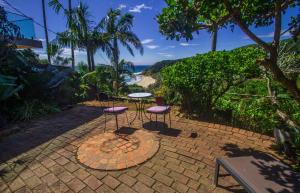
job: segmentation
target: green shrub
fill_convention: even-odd
[[[203,114],[207,114],[212,111],[218,99],[222,96],[233,86],[241,83],[250,78],[259,76],[260,70],[256,64],[256,60],[262,56],[262,52],[255,48],[243,48],[230,51],[226,51],[210,52],[205,54],[197,55],[193,57],[185,59],[171,66],[164,68],[162,72],[162,78],[163,86],[167,88],[168,93],[164,94],[169,96],[166,98],[176,98],[177,101],[173,101],[181,105],[182,109],[186,112],[199,115]]]
[[[31,100],[29,101],[22,101],[17,105],[16,106],[11,108],[9,112],[10,116],[14,120],[29,120],[33,118],[40,117],[38,116],[46,115],[50,113],[59,112],[60,110],[58,106],[54,104],[49,103],[45,103],[38,100]]]
[[[265,79],[251,79],[241,84],[231,88],[226,94],[219,99],[216,105],[216,108],[225,111],[229,111],[232,113],[232,117],[228,122],[238,127],[242,127],[262,133],[267,134],[272,134],[274,128],[279,128],[283,125],[275,110],[279,109],[291,116],[292,120],[300,123],[300,118],[299,114],[300,110],[299,105],[288,95],[286,90],[276,82],[272,81],[272,89],[277,93],[279,102],[278,105],[271,104],[270,98],[267,98],[268,94],[267,87],[267,83]]]

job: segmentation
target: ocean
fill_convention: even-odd
[[[152,65],[135,65],[135,69],[134,72],[137,73],[141,73],[142,72],[151,66]]]
[[[128,85],[131,85],[136,83],[141,80],[141,76],[140,74],[145,70],[151,66],[149,65],[135,65],[134,73],[134,77],[125,76],[125,80]]]

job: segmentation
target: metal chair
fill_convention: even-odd
[[[164,124],[166,124],[166,119],[165,121],[166,114],[169,114],[169,120],[170,124],[169,126],[171,129],[171,114],[170,116],[171,107],[167,105],[166,106],[163,98],[164,97],[155,97],[156,105],[157,106],[153,106],[147,109],[146,110],[147,113],[150,113],[150,121],[152,121],[151,117],[153,113],[154,114],[156,115],[156,129],[157,127],[157,116],[159,115],[163,115],[164,117]]]
[[[109,107],[104,108],[103,112],[105,117],[105,124],[104,133],[106,129],[106,124],[107,120],[106,116],[110,114],[115,116],[116,126],[117,131],[119,130],[118,117],[118,115],[125,113],[128,124],[129,125],[130,125],[127,114],[128,107],[122,106],[115,106],[115,98],[112,96],[107,95],[107,103]],[[110,103],[111,101],[112,105],[110,107]]]

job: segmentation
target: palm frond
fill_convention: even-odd
[[[56,13],[59,13],[62,8],[65,12],[66,10],[63,6],[59,1],[60,0],[50,0],[48,4],[49,6],[53,8]]]

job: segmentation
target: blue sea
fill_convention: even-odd
[[[125,80],[128,85],[131,85],[136,83],[140,81],[141,79],[141,73],[145,70],[151,66],[149,65],[135,65],[134,76],[135,77],[129,77],[127,76],[126,75]]]
[[[144,71],[145,70],[151,66],[149,65],[135,65],[135,73],[140,73]]]

